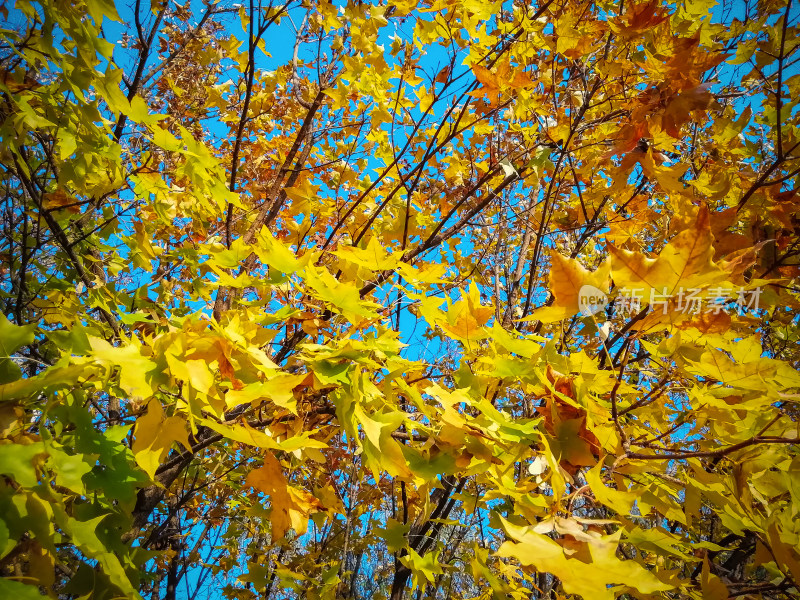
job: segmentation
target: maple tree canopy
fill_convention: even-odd
[[[0,597],[18,599],[490,599],[786,599],[800,597],[800,269],[800,5],[789,0],[422,0],[188,0],[18,0],[0,6]]]

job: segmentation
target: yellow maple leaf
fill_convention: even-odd
[[[586,482],[591,488],[597,502],[611,508],[620,515],[628,515],[630,512],[636,499],[636,494],[625,490],[618,490],[607,487],[603,484],[601,476],[602,466],[602,462],[597,464],[594,468],[585,472]]]
[[[302,256],[297,256],[293,250],[281,240],[275,238],[266,227],[262,227],[257,237],[257,244],[253,249],[256,253],[262,262],[279,271],[288,274],[297,272],[302,270],[308,263],[316,258],[314,254],[309,251]]]
[[[362,300],[357,288],[339,281],[326,269],[310,266],[305,269],[304,278],[310,289],[308,294],[331,305],[335,311],[341,314],[353,323],[357,324],[367,319],[377,319],[377,314],[374,310],[379,306],[373,302]]]
[[[411,477],[412,473],[403,452],[401,445],[391,437],[392,432],[396,431],[404,419],[404,414],[398,411],[390,413],[376,413],[368,414],[361,405],[355,404],[353,413],[365,434],[365,438],[359,442],[364,451],[365,457],[376,478],[380,478],[380,473],[383,469],[393,477]]]
[[[257,382],[245,385],[241,390],[231,390],[227,392],[225,399],[229,409],[233,408],[242,404],[270,400],[279,406],[297,414],[297,402],[292,391],[305,379],[306,374],[298,374],[278,373],[264,382]]]
[[[656,258],[649,258],[641,253],[619,249],[612,245],[608,244],[612,277],[617,287],[638,290],[646,303],[652,292],[658,295],[674,295],[679,289],[704,288],[725,280],[728,274],[712,261],[714,252],[712,247],[709,212],[703,205],[698,211],[697,216],[692,226],[678,233],[664,248]]]
[[[555,298],[551,306],[538,309],[529,319],[535,319],[547,323],[571,317],[581,311],[581,293],[585,294],[587,289],[595,288],[595,293],[607,294],[609,287],[609,264],[604,262],[595,272],[590,272],[576,259],[565,257],[554,251],[551,255],[551,264],[548,285]]]
[[[473,283],[461,299],[454,303],[447,301],[447,310],[443,311],[439,307],[441,300],[437,298],[430,298],[420,297],[419,312],[431,326],[439,326],[448,335],[464,341],[482,339],[488,336],[488,332],[484,326],[495,309],[491,306],[481,306],[480,291]]]
[[[252,471],[247,475],[246,484],[269,496],[272,508],[270,518],[274,540],[284,537],[289,528],[293,528],[297,535],[303,535],[307,530],[309,514],[323,510],[320,502],[310,493],[294,486],[289,485],[283,473],[279,462],[271,453],[267,452],[264,457],[264,466]]]
[[[313,186],[308,178],[303,178],[299,183],[291,187],[284,188],[285,195],[293,201],[292,212],[294,214],[306,213],[310,206],[310,203],[317,198],[320,186]]]
[[[379,243],[375,237],[371,237],[365,248],[360,248],[352,246],[344,246],[331,253],[353,264],[376,271],[395,269],[398,265],[399,259],[391,254]]]
[[[661,581],[656,575],[633,560],[621,560],[615,556],[622,530],[610,535],[589,534],[590,541],[574,541],[567,547],[529,527],[519,527],[499,517],[506,532],[516,542],[505,542],[497,551],[498,556],[515,558],[524,565],[531,565],[539,571],[550,573],[561,579],[564,591],[594,600],[614,600],[615,594],[612,585],[624,585],[645,594],[672,589],[673,585]]]
[[[174,442],[180,442],[187,450],[191,450],[185,419],[179,416],[165,417],[160,401],[153,399],[148,404],[146,414],[138,419],[136,423],[134,441],[132,447],[132,451],[137,462],[141,468],[147,472],[151,479],[155,476],[156,470],[167,455]]]
[[[152,359],[142,353],[142,347],[136,337],[131,338],[130,343],[114,346],[101,338],[89,337],[89,341],[92,348],[92,355],[99,361],[119,367],[119,385],[130,397],[144,399],[148,398],[153,395],[155,382],[164,378],[164,373],[156,371],[156,366]]]
[[[464,295],[461,300],[453,304],[447,312],[447,322],[439,322],[440,326],[449,334],[465,340],[472,339],[480,339],[486,337],[487,333],[483,327],[494,312],[493,306],[481,306],[480,293],[477,287],[474,283],[470,285],[468,294]]]

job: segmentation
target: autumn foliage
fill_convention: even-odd
[[[454,599],[584,598],[779,599],[800,596],[800,269],[800,6],[788,1],[424,0],[284,0],[206,1],[21,0],[0,7],[0,304],[0,596],[9,598]]]

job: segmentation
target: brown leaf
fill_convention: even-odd
[[[80,202],[74,197],[61,188],[59,188],[53,192],[47,193],[42,196],[42,204],[44,209],[50,211],[60,210],[65,208],[73,213],[80,213]]]

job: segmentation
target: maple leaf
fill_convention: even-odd
[[[502,93],[501,88],[501,83],[497,75],[493,74],[489,69],[479,65],[473,65],[472,70],[475,76],[476,80],[480,83],[482,87],[468,94],[474,97],[479,98],[486,94],[491,105],[497,104]]]
[[[376,271],[392,270],[398,267],[399,260],[386,251],[380,244],[375,237],[370,237],[364,248],[352,247],[343,247],[332,253],[337,256],[357,265]]]
[[[725,280],[728,274],[713,262],[713,253],[709,211],[704,205],[698,209],[696,219],[691,228],[681,231],[666,245],[656,258],[649,258],[640,253],[619,249],[609,243],[611,275],[617,287],[641,291],[646,302],[652,293],[660,295],[677,293],[679,287],[686,289],[697,287],[706,287]]]
[[[0,314],[0,384],[4,384],[18,379],[21,375],[21,371],[11,358],[18,349],[31,343],[34,339],[35,324],[23,326],[18,326],[11,323],[4,315]]]
[[[513,90],[533,86],[533,81],[527,73],[518,70],[512,73],[512,69],[508,61],[501,61],[497,66],[494,72],[480,65],[473,65],[471,70],[482,87],[467,94],[476,98],[480,98],[486,95],[489,100],[490,105],[494,106],[499,103],[500,98],[505,90]]]
[[[591,488],[596,500],[600,503],[612,509],[620,515],[627,515],[631,510],[638,496],[634,493],[622,490],[616,490],[608,487],[603,483],[600,475],[603,465],[599,463],[585,473],[586,482]]]
[[[546,323],[568,318],[581,311],[584,307],[581,300],[581,295],[601,296],[609,291],[609,264],[605,262],[596,270],[590,273],[577,259],[567,258],[556,252],[551,252],[551,266],[548,281],[548,286],[554,296],[554,300],[551,306],[540,308],[529,318],[541,320]],[[583,299],[588,302],[588,298]]]
[[[339,312],[352,322],[359,323],[365,319],[376,318],[375,309],[377,305],[371,302],[362,300],[359,295],[358,290],[350,286],[337,281],[327,270],[319,270],[309,265],[304,273],[306,283],[310,286],[313,295],[331,305]]]
[[[285,187],[283,191],[289,198],[293,200],[292,211],[296,214],[307,213],[313,201],[316,200],[319,190],[319,186],[315,186],[311,184],[310,179],[306,178],[302,178],[300,183],[290,187]]]
[[[76,198],[60,188],[52,192],[44,194],[42,198],[43,202],[43,206],[46,210],[53,211],[66,208],[69,211],[73,213],[79,213],[81,202]]]
[[[619,34],[628,37],[636,36],[647,30],[651,30],[669,18],[665,8],[656,0],[651,0],[647,2],[635,3],[627,9],[624,16],[610,21],[611,26],[614,31]]]
[[[297,402],[293,390],[305,380],[306,376],[302,374],[277,373],[263,382],[257,382],[248,384],[239,389],[235,389],[226,393],[225,400],[228,407],[232,409],[243,404],[257,404],[265,400],[270,400],[277,405],[297,414]]]
[[[271,505],[270,520],[272,527],[273,539],[282,539],[289,529],[293,529],[298,536],[303,535],[307,530],[309,515],[322,509],[322,505],[313,495],[306,491],[289,484],[283,474],[280,462],[268,451],[264,456],[264,466],[249,472],[244,483],[269,496]]]
[[[154,383],[159,380],[163,380],[163,373],[158,373],[156,364],[144,353],[142,347],[134,337],[131,344],[113,348],[107,341],[92,337],[88,340],[91,345],[94,357],[101,362],[119,367],[119,383],[121,388],[133,398],[147,399],[152,396]]]
[[[691,112],[697,110],[704,110],[709,106],[713,99],[713,97],[709,90],[713,84],[705,83],[687,90],[685,90],[669,101],[662,115],[662,128],[671,136],[675,138],[680,138],[680,129],[682,125],[689,121]]]
[[[436,558],[438,553],[432,552],[421,556],[411,548],[409,554],[400,558],[401,563],[408,567],[418,579],[420,576],[430,583],[435,582],[435,575],[444,573]]]
[[[672,585],[662,581],[654,574],[633,560],[620,560],[615,556],[621,531],[608,536],[594,535],[590,541],[571,544],[572,548],[563,546],[546,536],[535,532],[532,528],[519,527],[500,517],[504,529],[514,541],[504,542],[497,552],[498,556],[517,559],[521,564],[534,566],[539,571],[552,574],[562,580],[565,591],[586,598],[598,598],[611,600],[615,597],[613,585],[622,584],[643,593],[651,593],[673,589]]]
[[[185,420],[177,414],[166,418],[160,401],[153,399],[148,403],[145,415],[139,418],[136,423],[134,439],[131,449],[137,462],[148,475],[153,479],[158,468],[168,454],[174,442],[179,442],[186,450],[192,451]]]
[[[550,446],[554,456],[559,460],[567,471],[573,474],[577,472],[577,467],[594,465],[599,451],[599,443],[597,438],[587,427],[587,413],[575,400],[575,391],[571,378],[557,372],[548,364],[546,371],[546,379],[553,392],[546,396],[544,405],[536,409],[544,417],[544,428],[550,435]]]
[[[438,326],[449,335],[464,341],[482,339],[487,335],[484,325],[494,312],[492,307],[482,306],[479,289],[475,285],[471,285],[467,294],[463,295],[461,299],[453,303],[448,300],[448,309],[445,313],[438,308],[442,301],[435,298],[423,298],[420,303],[420,312],[431,325]]]

